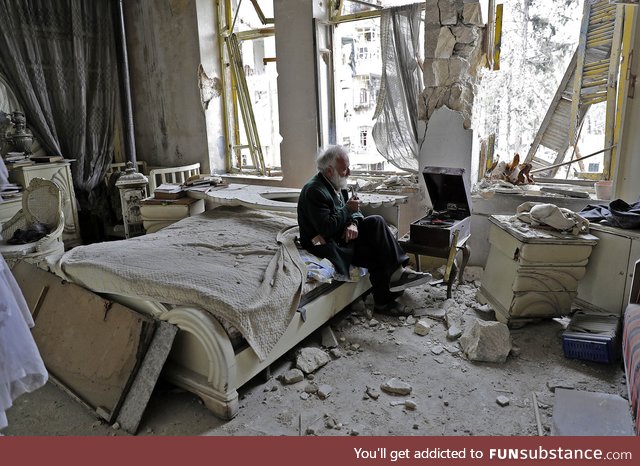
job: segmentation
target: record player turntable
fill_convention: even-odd
[[[464,174],[464,169],[460,168],[432,167],[424,167],[423,174],[432,207],[426,216],[419,219],[410,224],[410,239],[414,243],[435,248],[450,248],[454,234],[458,230],[457,243],[467,240],[470,235],[470,194]]]

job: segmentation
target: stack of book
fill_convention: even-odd
[[[32,155],[30,158],[33,162],[38,163],[49,163],[60,162],[65,160],[64,157],[60,156],[48,155]]]
[[[169,183],[164,183],[155,188],[154,193],[154,198],[162,200],[173,200],[181,198],[185,196],[186,192],[183,186],[179,184]]]
[[[7,169],[11,169],[23,166],[29,166],[35,164],[29,157],[22,153],[9,152],[4,159]]]
[[[4,200],[11,199],[16,197],[20,197],[22,192],[22,187],[19,185],[11,183],[6,183],[8,184],[0,185],[0,200]]]

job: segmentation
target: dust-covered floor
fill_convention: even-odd
[[[627,398],[627,391],[621,364],[600,364],[564,358],[562,347],[561,324],[552,319],[510,330],[514,347],[505,363],[470,362],[459,349],[458,341],[447,339],[447,325],[441,315],[408,319],[371,314],[370,303],[360,302],[339,314],[330,324],[340,345],[332,351],[331,360],[301,381],[286,386],[281,376],[293,367],[295,350],[272,366],[268,381],[259,376],[240,390],[240,413],[231,421],[223,422],[211,414],[196,396],[160,381],[145,412],[137,435],[211,436],[248,435],[286,435],[348,436],[348,435],[393,435],[393,436],[490,435],[489,436],[538,435],[538,425],[532,397],[535,392],[543,434],[549,435],[556,387],[617,394]],[[130,435],[117,427],[103,423],[65,393],[50,383],[38,391],[20,397],[8,412],[9,427],[2,432],[6,435]],[[452,300],[446,300],[445,288],[427,286],[408,290],[400,300],[420,315],[426,311],[447,316],[450,327],[453,322],[463,327],[475,319],[493,320],[493,313],[479,310],[484,309],[475,301],[478,281],[456,287]],[[411,387],[408,395],[389,394],[380,386],[395,377]],[[320,330],[297,347],[322,347]],[[416,321],[426,319],[432,327],[426,336],[415,334]]]

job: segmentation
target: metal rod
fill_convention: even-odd
[[[533,403],[536,421],[538,433],[539,436],[543,436],[544,434],[541,422],[538,404],[537,398],[535,392],[532,392]]]
[[[547,171],[553,168],[571,164],[591,157],[616,147],[616,144],[608,147],[604,149],[598,151],[579,158],[574,159],[567,162],[560,163],[551,165],[530,171],[530,173],[534,173]]]
[[[127,161],[131,161],[135,168],[137,160],[136,154],[134,128],[129,71],[126,37],[123,6],[123,0],[119,0],[117,4],[118,29],[120,45],[121,72],[123,96],[122,95],[125,126],[124,136],[125,142],[125,154]]]
[[[239,0],[238,6],[235,13],[229,33],[233,33],[235,23],[238,17],[240,8],[242,3],[242,0]]]

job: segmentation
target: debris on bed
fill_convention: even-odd
[[[370,175],[372,176],[360,175],[354,176],[355,179],[354,184],[358,192],[374,193],[378,192],[385,193],[402,193],[419,192],[418,177],[414,174],[399,174],[397,175]]]

